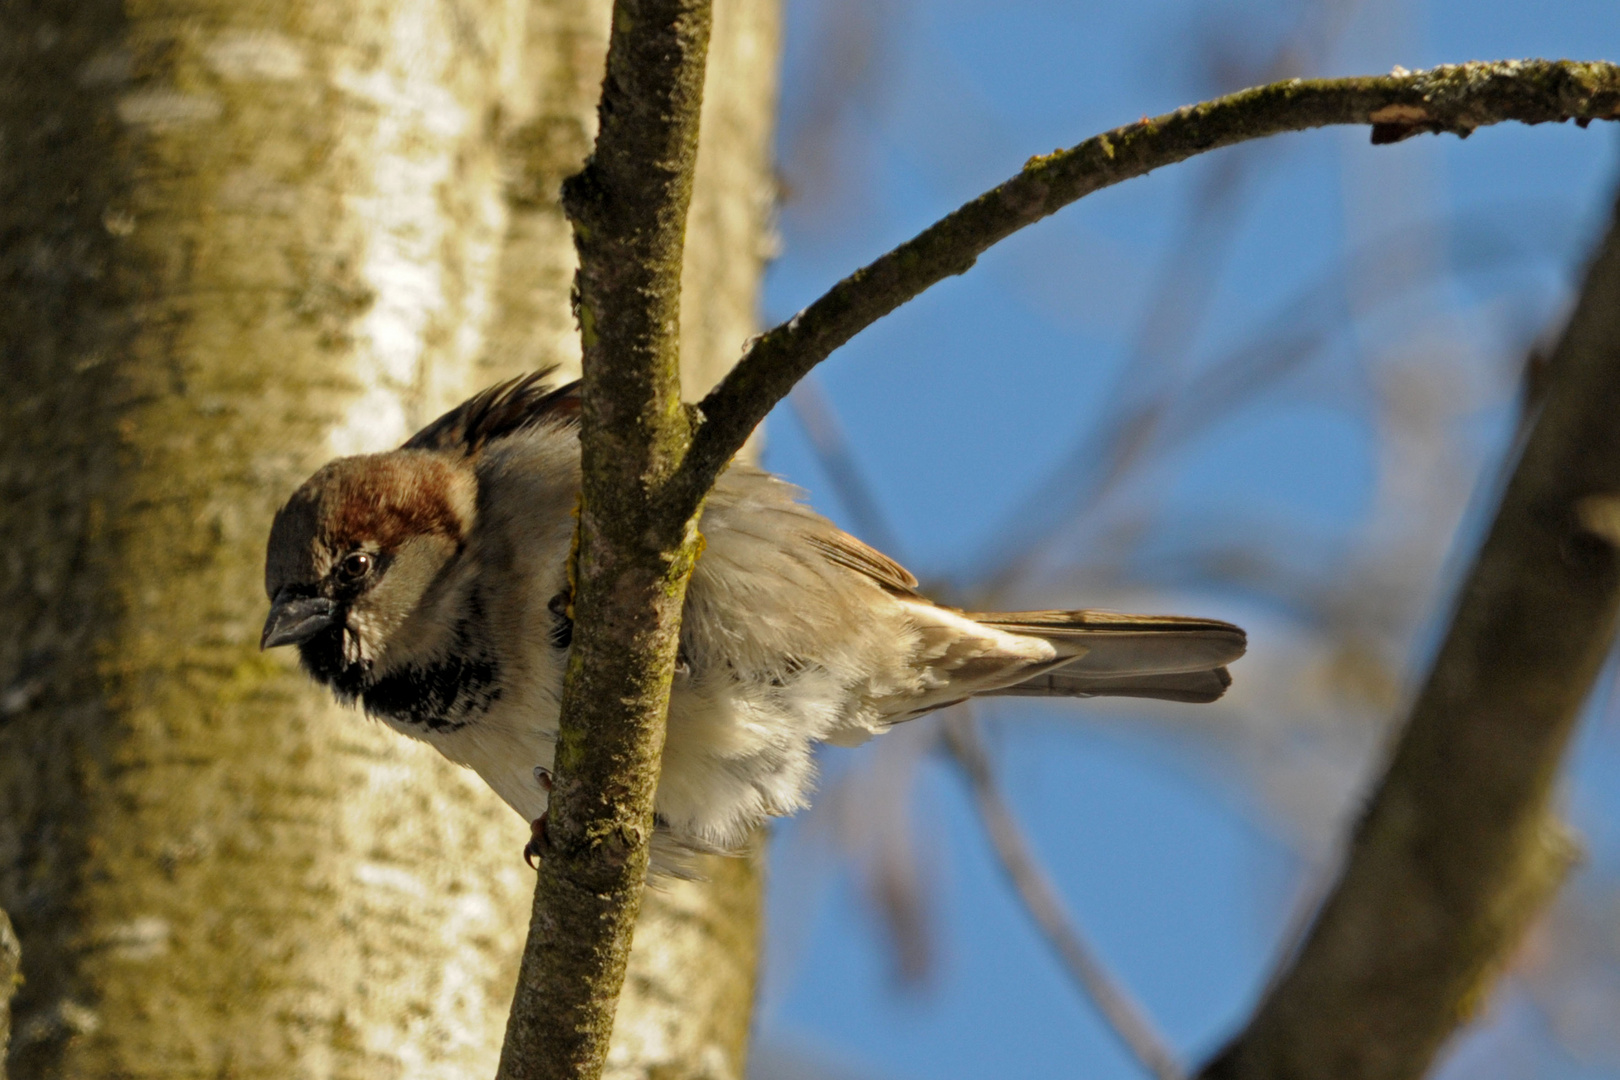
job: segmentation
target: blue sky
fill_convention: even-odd
[[[1277,390],[1210,418],[1147,472],[1154,510],[1140,547],[1173,568],[1178,550],[1217,531],[1274,530],[1321,581],[1370,542],[1390,478],[1379,466],[1383,437],[1353,404],[1382,385],[1356,357],[1451,356],[1446,392],[1467,389],[1445,451],[1463,463],[1464,528],[1435,583],[1467,553],[1508,428],[1514,372],[1531,341],[1555,320],[1610,204],[1616,180],[1616,132],[1560,126],[1498,128],[1374,149],[1361,129],[1288,136],[1250,150],[1245,177],[1216,216],[1209,288],[1149,314],[1157,282],[1195,220],[1189,206],[1222,165],[1217,154],[1099,194],[1029,230],[853,341],[816,375],[911,567],[923,578],[967,589],[1050,469],[1134,390],[1143,339],[1192,311],[1176,379],[1189,380],[1246,343],[1275,341],[1278,327],[1316,327],[1315,361]],[[827,127],[821,172],[794,138],[830,107],[819,87],[835,58],[825,27],[863,0],[789,0],[782,169],[791,191],[782,216],[783,253],[767,278],[767,317],[783,318],[838,278],[1015,170],[1026,157],[1211,94],[1221,69],[1259,68],[1285,38],[1301,41],[1311,74],[1353,74],[1463,60],[1534,56],[1620,59],[1620,19],[1611,2],[1464,0],[1317,5],[1145,0],[1127,5],[1045,0],[870,0],[861,17],[875,57]],[[987,720],[1002,780],[1070,907],[1189,1062],[1211,1052],[1242,1018],[1263,981],[1304,866],[1282,827],[1257,810],[1230,750],[1172,723],[1133,723],[1092,704],[1001,711]],[[772,919],[759,1026],[763,1074],[786,1077],[784,1059],[815,1060],[824,1075],[906,1078],[1072,1074],[1103,1078],[1141,1076],[1070,985],[1001,881],[957,774],[927,753],[908,797],[935,904],[937,964],[922,986],[899,986],[880,924],[814,816],[782,827],[773,848]],[[1585,1078],[1613,1073],[1554,1048],[1527,986],[1512,982],[1485,1025],[1452,1051],[1457,1072]],[[1592,851],[1589,876],[1620,862],[1620,741],[1601,717],[1585,729],[1567,802]],[[1254,598],[1196,582],[1155,592],[1156,602],[1252,624],[1255,671],[1287,651],[1289,623]],[[822,512],[855,526],[794,418],[784,408],[770,422],[766,464],[803,485]],[[1063,559],[1026,587],[1028,606],[1079,606]],[[1411,635],[1408,682],[1440,617],[1432,611]],[[872,746],[830,757],[830,778],[861,771]],[[1397,368],[1421,387],[1425,360]],[[1387,275],[1375,260],[1411,249]]]

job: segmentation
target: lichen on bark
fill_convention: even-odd
[[[551,184],[576,169],[588,144],[607,26],[607,4],[411,1],[293,6],[67,1],[0,8],[0,136],[29,153],[1,159],[0,350],[10,391],[0,403],[1,689],[10,705],[0,724],[0,893],[28,947],[13,1076],[198,1075],[466,1076],[492,1071],[532,880],[517,855],[527,829],[472,776],[330,703],[285,662],[256,653],[263,533],[276,501],[334,452],[382,448],[471,388],[578,350],[566,299],[574,252]],[[718,95],[742,126],[729,153],[758,164],[766,153],[776,12],[771,0],[740,0],[736,38],[752,66]],[[650,954],[671,940],[700,966],[757,931],[757,876],[727,894],[682,895],[687,914],[643,921]],[[743,1041],[729,1030],[699,1045],[712,1020],[692,1013],[676,1039],[617,1057],[627,1076],[680,1067],[718,1039],[739,1073]],[[752,312],[757,259],[728,294],[688,306],[702,320]],[[764,167],[744,177],[725,168],[709,199],[758,202]],[[748,966],[711,1008],[746,1009],[752,981]],[[514,159],[536,165],[540,194],[525,195]],[[574,130],[537,149],[524,132]],[[759,235],[764,213],[738,226]]]
[[[701,499],[671,498],[668,488],[691,438],[680,383],[680,306],[687,210],[692,196],[712,14],[710,0],[615,0],[597,137],[591,158],[562,188],[581,263],[575,293],[583,344],[582,479],[574,599],[576,622],[564,690],[552,794],[529,935],[498,1074],[503,1079],[598,1076],[604,1065],[647,868],[655,792],[685,588],[702,545],[696,526]]]
[[[512,972],[529,875],[512,853],[524,829],[472,776],[328,703],[286,659],[258,655],[263,539],[275,502],[334,452],[385,447],[466,390],[500,228],[502,171],[484,122],[500,102],[501,44],[460,34],[438,0],[286,6],[76,1],[0,7],[0,123],[9,152],[0,161],[1,352],[9,392],[0,403],[1,686],[27,702],[0,730],[0,900],[16,918],[27,980],[17,1001],[13,1075],[463,1076],[490,1068]],[[505,4],[460,5],[461,14],[498,22]]]

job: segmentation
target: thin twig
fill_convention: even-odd
[[[1030,847],[997,785],[971,709],[963,707],[952,711],[945,724],[946,745],[970,781],[978,810],[998,859],[1020,899],[1072,977],[1122,1043],[1157,1080],[1181,1080],[1186,1075],[1162,1036],[1156,1031],[1143,1010],[1111,974],[1065,910],[1053,884]]]
[[[967,204],[842,281],[791,319],[755,339],[735,368],[697,407],[701,419],[682,469],[687,498],[697,501],[761,420],[805,373],[860,331],[941,280],[968,270],[982,253],[1016,231],[1095,191],[1208,151],[1280,133],[1341,124],[1371,124],[1374,143],[1392,142],[1429,131],[1467,135],[1479,127],[1509,120],[1531,123],[1620,118],[1620,67],[1606,63],[1532,60],[1451,65],[1420,72],[1342,79],[1292,79],[1244,91],[1118,128],[1065,150],[1031,158],[1017,175]]]

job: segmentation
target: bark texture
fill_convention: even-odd
[[[775,195],[771,150],[780,30],[779,0],[717,0],[714,8],[698,155],[684,257],[681,315],[682,387],[689,400],[703,395],[729,370],[758,326],[758,286],[774,245],[772,226]],[[744,1074],[762,926],[764,853],[757,848],[748,858],[704,857],[697,880],[670,882],[645,891],[604,1073],[611,1080],[741,1080]]]
[[[6,1080],[7,1072],[5,1061],[11,1038],[11,1002],[16,990],[20,971],[20,946],[9,918],[4,911],[0,909],[0,1080]]]
[[[518,938],[512,916],[529,884],[510,854],[522,828],[473,778],[327,702],[282,658],[257,653],[264,533],[275,502],[330,455],[386,447],[466,388],[502,230],[498,159],[485,129],[500,100],[501,40],[471,32],[434,0],[309,5],[65,0],[0,8],[0,118],[8,151],[0,162],[0,345],[8,391],[0,405],[0,545],[5,551],[0,683],[27,700],[0,733],[0,902],[13,913],[26,958],[11,1059],[14,1076],[462,1076],[486,1068]],[[509,10],[494,2],[464,6],[493,27]]]
[[[468,772],[328,702],[281,658],[257,653],[264,534],[276,502],[333,454],[383,448],[489,377],[568,354],[570,244],[539,177],[514,165],[547,161],[557,179],[576,168],[587,143],[606,21],[561,0],[334,0],[321,4],[47,0],[0,9],[0,359],[8,392],[0,401],[0,860],[0,902],[15,918],[27,979],[15,1002],[12,1076],[464,1077],[492,1072],[533,879],[516,854],[528,830]],[[646,934],[705,964],[710,949],[753,941],[756,882],[687,898]],[[734,92],[762,162],[775,29],[772,10],[755,19],[758,83]],[[713,1029],[710,1019],[675,1024],[657,963],[646,980],[654,1031]],[[627,1076],[676,1061],[675,1039],[622,1054]],[[729,1030],[709,1056],[730,1069],[742,1052]],[[734,972],[727,1007],[749,1000],[751,971]],[[751,310],[752,291],[716,304],[715,311]],[[763,207],[762,171],[738,198]],[[551,157],[532,151],[537,134],[555,140]]]
[[[688,398],[704,393],[720,379],[756,330],[759,281],[774,244],[771,223],[774,200],[770,140],[774,116],[781,13],[776,0],[719,0],[714,9],[696,171],[685,246],[681,306],[682,385]],[[759,943],[763,862],[757,854],[747,859],[705,858],[697,880],[667,883],[644,894],[604,1073],[613,1079],[727,1080],[743,1076]],[[580,170],[594,140],[611,6],[609,0],[548,5],[531,28],[541,107],[509,136],[510,212],[484,382],[533,366],[534,355],[560,360],[577,372],[580,333],[566,302],[577,262],[572,231],[559,200],[562,181]]]
[[[696,524],[701,501],[668,497],[669,486],[690,441],[690,416],[681,396],[681,293],[687,212],[691,202],[712,18],[712,0],[615,0],[595,146],[584,168],[565,182],[562,194],[581,260],[574,293],[582,344],[582,486],[571,604],[575,622],[558,732],[554,776],[530,928],[497,1075],[503,1080],[593,1080],[603,1072],[648,865],[665,721],[687,583],[702,547]]]
[[[1483,1003],[1495,975],[1537,910],[1552,896],[1574,856],[1574,844],[1550,816],[1549,795],[1575,722],[1612,644],[1620,601],[1620,344],[1620,221],[1617,217],[1588,272],[1576,309],[1549,363],[1547,388],[1487,538],[1467,578],[1450,627],[1384,776],[1353,838],[1345,868],[1301,948],[1277,978],[1248,1027],[1201,1075],[1212,1080],[1408,1080],[1425,1074],[1445,1038]]]

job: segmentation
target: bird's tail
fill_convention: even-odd
[[[1235,625],[1215,620],[1175,616],[1138,615],[1089,610],[1004,613],[974,613],[967,617],[992,629],[1044,639],[1057,648],[1060,658],[1022,681],[981,691],[981,696],[1127,696],[1196,703],[1218,700],[1232,680],[1225,666],[1245,654],[1246,633]]]

